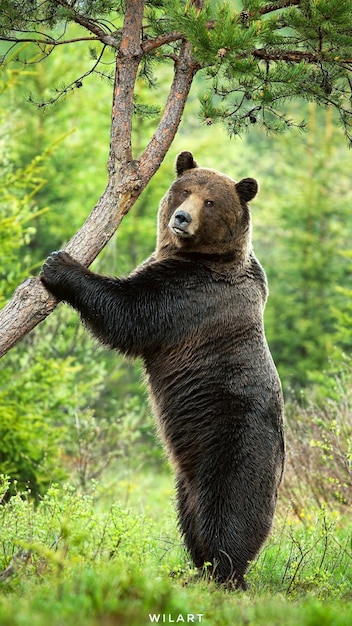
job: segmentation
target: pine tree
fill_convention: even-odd
[[[19,63],[28,67],[52,54],[62,45],[86,47],[91,52],[86,72],[66,80],[45,100],[35,103],[42,109],[77,89],[82,89],[88,77],[95,74],[112,81],[113,98],[107,187],[88,219],[66,247],[81,263],[90,264],[107,242],[158,168],[169,148],[179,125],[194,76],[201,72],[206,78],[207,88],[200,94],[200,116],[205,124],[224,123],[232,137],[259,126],[269,132],[279,132],[291,126],[304,127],[304,120],[292,120],[286,113],[286,104],[292,99],[313,102],[336,109],[347,141],[352,142],[351,104],[352,88],[352,21],[351,0],[248,0],[238,8],[237,3],[200,0],[79,0],[2,0],[0,17],[0,37],[2,41],[2,63]],[[36,278],[19,288],[0,318],[1,329],[0,354],[4,354],[14,343],[53,310],[55,304]],[[164,63],[172,73],[169,96],[160,111],[138,101],[138,83],[143,80],[150,88],[156,84],[156,69]],[[133,119],[136,113],[157,117],[150,141],[141,154],[135,154],[132,143]]]
[[[285,138],[287,159],[275,169],[279,180],[284,177],[284,170],[289,170],[290,187],[280,191],[276,196],[275,216],[270,233],[263,233],[263,239],[275,240],[275,246],[266,250],[266,265],[269,283],[273,286],[267,308],[267,335],[287,390],[300,389],[309,382],[318,381],[322,371],[328,369],[338,339],[335,328],[337,313],[346,309],[346,296],[339,287],[349,282],[347,260],[343,252],[350,247],[350,235],[347,226],[349,220],[351,196],[349,164],[337,143],[335,129],[330,110],[320,112],[314,104],[309,104],[309,130],[298,147],[291,136]],[[295,160],[299,160],[299,167],[295,167]]]

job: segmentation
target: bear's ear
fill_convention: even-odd
[[[197,168],[198,166],[193,157],[192,153],[187,151],[183,151],[177,156],[176,163],[176,170],[177,176],[181,176],[184,172],[185,171],[190,169]]]
[[[259,186],[256,180],[252,178],[246,178],[239,181],[236,185],[236,189],[239,196],[240,200],[247,202],[251,201],[256,195],[258,191]]]

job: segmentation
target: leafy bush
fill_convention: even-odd
[[[13,353],[7,360],[8,367],[2,371],[2,387],[0,391],[0,437],[1,441],[0,462],[1,471],[10,475],[13,483],[12,491],[29,487],[35,497],[47,488],[53,479],[60,480],[65,474],[59,462],[62,445],[58,445],[59,441],[64,439],[63,434],[65,423],[63,408],[67,402],[71,402],[70,392],[76,369],[70,361],[58,362],[53,359],[44,359],[42,354],[38,354],[33,362],[24,356],[18,361]],[[53,394],[54,387],[57,394]]]

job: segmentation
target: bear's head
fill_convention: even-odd
[[[248,202],[254,198],[258,190],[258,184],[254,178],[245,178],[237,183],[229,177],[213,169],[199,167],[190,152],[182,152],[177,156],[176,167],[177,178],[160,204],[157,250],[157,257],[198,255],[202,255],[220,260],[242,262],[248,257],[251,246],[251,223]]]

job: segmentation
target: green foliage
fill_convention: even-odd
[[[349,354],[352,343],[352,290],[348,288],[341,283],[336,288],[337,292],[344,300],[344,304],[339,307],[334,306],[332,310],[336,321],[336,338],[337,350],[339,353],[339,358],[344,362],[345,354]],[[350,273],[352,252],[348,250],[345,250],[341,252],[341,258],[343,261],[347,261],[347,266]]]
[[[177,534],[174,515],[170,515],[169,495],[160,509],[160,496],[169,480],[164,476],[148,476],[144,474],[132,495],[128,509],[122,504],[123,486],[115,491],[115,504],[103,504],[106,493],[102,485],[92,484],[91,495],[82,495],[70,485],[52,486],[35,508],[25,492],[11,497],[1,506],[0,549],[0,622],[6,626],[41,626],[48,623],[93,626],[104,623],[138,626],[150,623],[150,615],[187,621],[187,615],[202,617],[201,621],[212,626],[231,624],[262,626],[278,624],[312,626],[345,626],[350,621],[351,609],[349,604],[351,583],[350,520],[324,510],[306,510],[300,521],[286,513],[276,524],[274,533],[259,557],[251,566],[248,576],[249,592],[230,593],[218,588],[210,581],[199,580],[190,568]],[[7,482],[3,477],[0,493],[6,494]]]
[[[35,224],[36,220],[42,212],[36,206],[33,200],[34,196],[38,191],[44,182],[39,173],[40,158],[35,158],[26,168],[13,171],[10,165],[3,162],[0,172],[0,245],[4,260],[0,273],[0,305],[4,305],[14,289],[28,274],[28,268],[29,260],[28,256],[20,257],[20,249],[25,250],[35,233]]]
[[[35,229],[38,217],[46,210],[38,207],[36,196],[46,182],[43,176],[43,167],[49,153],[35,156],[22,168],[17,166],[14,159],[12,138],[15,128],[15,121],[8,117],[6,109],[0,108],[0,126],[1,132],[0,153],[0,244],[2,259],[0,271],[0,306],[4,305],[14,289],[28,274],[28,266],[30,262],[28,252],[28,246],[35,233]],[[26,75],[12,72],[5,67],[0,69],[0,91],[3,97],[9,96],[19,82],[24,79]]]
[[[167,41],[164,45],[153,49],[141,61],[141,72],[150,87],[156,84],[155,66],[162,62],[170,68],[170,60],[179,49],[181,38],[168,42],[168,33],[180,32],[192,45],[193,54],[208,81],[207,106],[202,95],[200,113],[206,123],[222,121],[230,136],[236,136],[256,125],[268,132],[280,132],[294,125],[302,128],[304,124],[301,119],[293,121],[287,114],[287,105],[292,99],[334,107],[338,112],[347,140],[351,141],[351,73],[350,62],[352,53],[350,33],[352,28],[350,2],[337,0],[314,2],[309,1],[277,8],[264,0],[252,0],[248,2],[204,2],[201,12],[196,3],[159,0],[145,3],[144,42],[160,35]],[[58,40],[62,43],[63,33],[79,39],[79,31],[70,28],[74,22],[87,27],[88,31],[96,24],[107,34],[114,33],[117,47],[126,3],[107,0],[86,0],[78,5],[50,0],[39,3],[22,0],[14,3],[5,2],[0,22],[0,34],[20,43],[22,31],[32,32],[32,39],[38,37],[38,24],[42,40],[31,46],[32,60],[19,51],[18,57],[26,66],[57,52],[54,48]],[[55,88],[53,97],[39,104],[43,106],[81,88],[89,76],[96,74],[112,79],[109,66],[113,61],[112,49],[97,43],[93,53],[94,64],[82,73],[78,64],[75,77]],[[142,115],[156,115],[156,109],[145,105],[139,106],[136,99],[136,111]],[[3,52],[6,59],[9,48]]]
[[[277,586],[281,591],[291,596],[301,596],[304,592],[320,597],[340,598],[345,594],[349,595],[350,580],[348,572],[350,567],[351,555],[349,549],[348,532],[342,542],[336,541],[341,522],[341,517],[338,512],[328,513],[324,507],[320,509],[300,509],[300,521],[289,516],[280,520],[273,535],[257,560],[252,566],[248,575],[249,580],[256,583],[269,592],[272,588]]]
[[[298,141],[292,138],[284,139],[278,152],[274,149],[271,158],[277,178],[270,192],[272,211],[270,218],[270,231],[261,230],[259,257],[263,259],[271,288],[266,317],[266,323],[269,342],[275,355],[286,390],[297,389],[311,381],[318,380],[322,369],[327,369],[328,363],[339,340],[335,331],[337,310],[344,310],[347,302],[346,294],[336,288],[344,284],[349,274],[349,264],[340,253],[349,246],[349,235],[345,225],[348,218],[348,204],[345,199],[351,195],[349,172],[346,167],[346,161],[335,142],[334,127],[330,113],[318,115],[315,106],[310,106],[310,132]],[[280,152],[284,148],[286,157],[280,160]]]
[[[17,547],[33,553],[33,565],[38,565],[35,561],[42,558],[46,559],[49,570],[53,566],[67,563],[68,569],[84,559],[92,562],[112,558],[123,537],[127,553],[133,548],[137,551],[143,552],[145,547],[142,543],[138,546],[135,542],[136,535],[141,538],[142,530],[147,539],[151,525],[142,526],[140,517],[124,511],[116,503],[104,514],[96,504],[97,495],[96,485],[92,484],[92,495],[82,495],[69,485],[65,484],[60,490],[56,485],[51,486],[35,509],[26,492],[19,493],[12,497],[5,503],[1,512],[3,519],[1,541],[3,548],[1,556],[2,566],[8,564]],[[5,476],[5,487],[8,480]],[[3,499],[7,500],[5,492]]]
[[[338,60],[351,57],[349,35],[351,14],[349,3],[339,4],[338,10],[325,3],[312,3],[305,9],[304,5],[286,10],[280,14],[260,15],[260,9],[268,3],[249,2],[236,20],[232,18],[227,6],[221,7],[219,15],[219,37],[223,36],[222,40],[215,37],[216,45],[212,51],[213,58],[208,60],[207,74],[212,81],[211,88],[214,98],[224,105],[214,111],[213,120],[222,119],[231,134],[238,134],[256,123],[269,132],[282,130],[293,125],[293,121],[284,112],[289,100],[298,98],[336,106],[339,111],[348,139],[350,135],[351,110],[349,105],[350,87],[348,72]],[[312,64],[308,63],[310,53],[312,58],[316,54],[320,61]],[[221,14],[227,13],[227,19],[221,21]],[[222,58],[215,61],[216,54]],[[310,42],[307,50],[306,41]],[[302,125],[299,120],[295,125]]]
[[[65,362],[52,359],[45,359],[39,353],[35,358],[34,362],[25,357],[19,360],[15,357],[11,357],[9,367],[2,371],[2,388],[0,394],[0,435],[2,443],[0,457],[0,470],[10,475],[13,482],[13,489],[29,486],[34,496],[45,491],[54,478],[59,481],[65,474],[60,461],[60,453],[59,440],[63,441],[65,419],[59,416],[67,403],[71,402],[70,393],[70,383],[74,379],[76,367],[69,361]],[[14,376],[15,367],[18,373]]]

